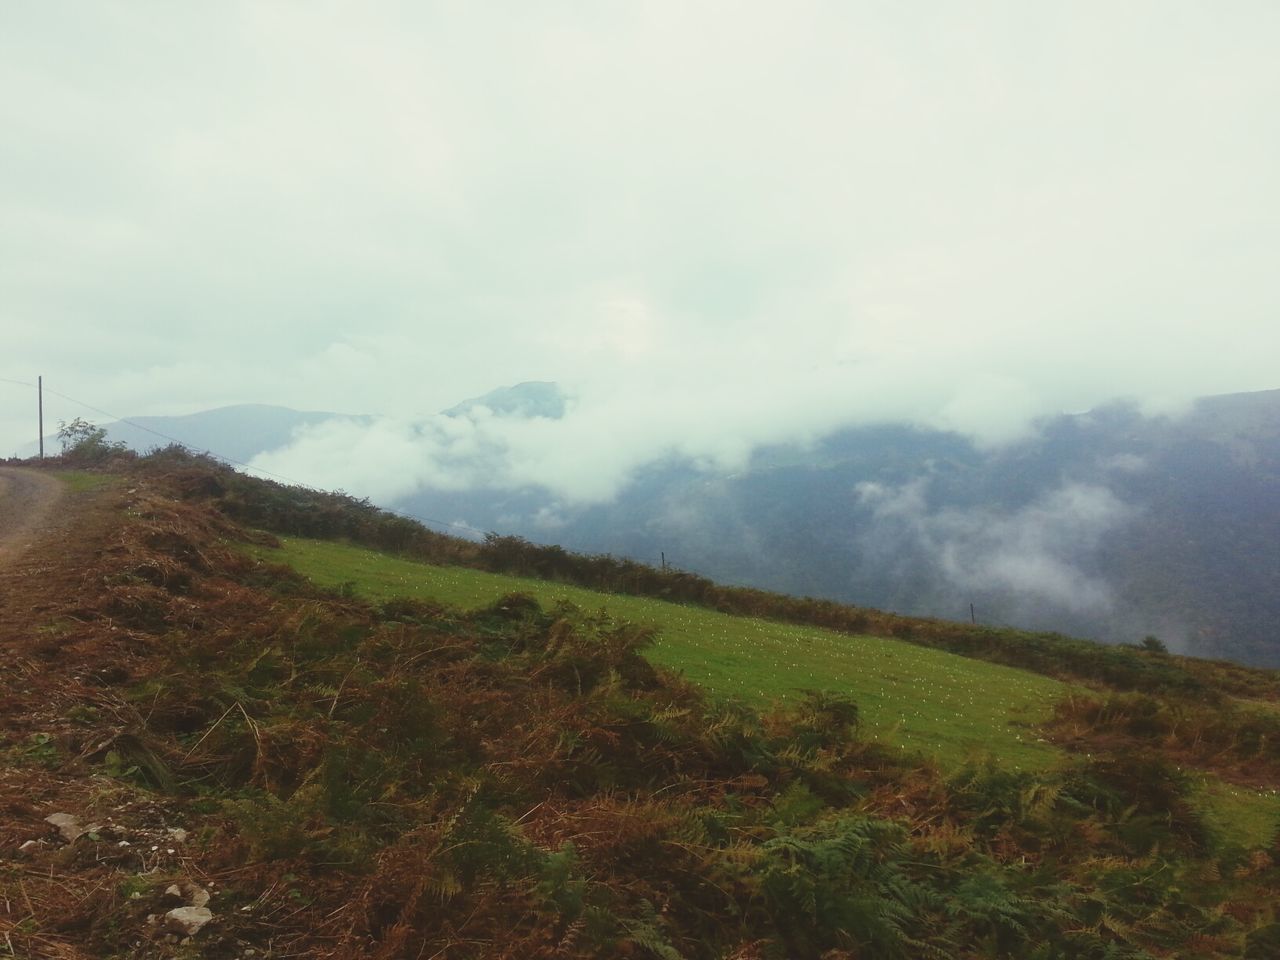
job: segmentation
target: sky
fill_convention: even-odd
[[[1194,395],[1280,388],[1280,5],[1271,0],[1031,3],[713,0],[441,2],[11,0],[0,16],[0,456],[35,438],[35,377],[46,383],[46,420],[182,414],[244,401],[384,417],[373,434],[333,428],[270,461],[312,482],[364,493],[394,461],[422,484],[472,446],[501,445],[510,481],[540,482],[582,502],[608,499],[638,465],[674,452],[730,469],[762,443],[811,438],[848,423],[905,422],[957,430],[992,445],[1024,436],[1033,418],[1131,396],[1153,413],[1176,413]],[[525,380],[557,381],[573,400],[562,422],[474,423],[462,438],[413,426],[462,399]]]

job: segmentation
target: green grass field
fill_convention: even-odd
[[[869,735],[901,749],[926,753],[947,768],[987,754],[1017,769],[1046,769],[1063,756],[1057,748],[1038,740],[1035,728],[1069,687],[1051,678],[880,637],[847,635],[821,629],[727,615],[706,609],[634,596],[605,594],[569,585],[407,560],[346,544],[283,537],[281,549],[251,548],[252,554],[268,562],[287,564],[323,587],[351,585],[357,594],[373,601],[405,596],[473,610],[512,592],[529,593],[546,606],[564,599],[591,613],[604,608],[616,617],[658,627],[658,640],[648,654],[652,661],[679,671],[716,695],[731,696],[762,704],[789,699],[802,689],[825,689],[847,694],[858,703]],[[1280,826],[1280,796],[1230,785],[1208,774],[1197,776],[1196,798],[1212,826],[1246,849],[1266,846]]]
[[[77,470],[61,470],[54,474],[74,493],[94,491],[121,484],[120,478],[109,475]]]
[[[674,669],[717,694],[737,697],[760,704],[792,697],[801,689],[825,689],[846,693],[856,700],[870,735],[904,749],[923,751],[949,766],[988,752],[1013,767],[1045,768],[1059,756],[1057,749],[1038,741],[1033,729],[1067,688],[1045,677],[884,638],[846,635],[820,629],[725,615],[707,609],[624,595],[607,595],[567,585],[414,562],[343,544],[290,538],[280,550],[258,548],[253,552],[264,560],[286,563],[324,587],[352,583],[357,594],[373,600],[400,596],[431,600],[466,609],[477,608],[511,592],[528,592],[545,605],[564,599],[591,613],[605,607],[615,617],[659,627],[658,641],[648,655],[654,662]]]

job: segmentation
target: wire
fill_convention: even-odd
[[[37,385],[32,383],[8,378],[0,377],[0,382],[32,388],[36,388]]]

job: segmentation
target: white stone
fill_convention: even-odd
[[[211,899],[211,894],[203,888],[193,883],[184,881],[180,884],[176,883],[166,888],[164,892],[167,897],[178,899],[186,899],[191,907],[205,907]]]
[[[179,907],[165,913],[166,927],[173,932],[187,936],[193,936],[214,918],[211,911],[204,907]]]
[[[60,833],[67,842],[72,842],[88,830],[82,827],[78,818],[73,815],[65,813],[55,813],[44,818],[46,822],[56,827]]]

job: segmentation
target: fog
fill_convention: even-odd
[[[873,535],[884,537],[884,527],[908,549],[916,548],[933,566],[935,573],[965,594],[994,593],[1017,596],[1028,608],[1041,611],[1048,606],[1076,614],[1109,613],[1114,598],[1107,582],[1089,573],[1094,552],[1104,536],[1132,517],[1135,511],[1102,485],[1068,482],[1024,506],[1003,511],[987,506],[972,509],[946,508],[930,510],[927,500],[928,477],[921,477],[897,488],[869,482],[858,485],[860,501],[871,508],[874,521],[883,527]]]
[[[421,489],[457,490],[478,487],[508,489],[538,485],[575,506],[611,500],[641,465],[676,456],[711,471],[730,472],[745,467],[753,450],[763,444],[807,442],[849,423],[899,420],[915,409],[920,422],[954,425],[949,413],[930,414],[930,403],[946,408],[948,386],[912,383],[904,370],[869,363],[858,366],[811,366],[806,376],[797,376],[790,366],[762,367],[744,382],[726,372],[722,380],[706,382],[706,370],[668,371],[668,376],[631,382],[584,383],[569,397],[563,417],[504,416],[481,405],[455,415],[437,415],[419,419],[381,418],[370,425],[363,421],[338,419],[300,430],[291,446],[256,457],[252,465],[267,471],[360,492],[385,503]],[[996,382],[987,395],[979,384],[967,395],[968,403],[992,406],[989,417],[968,424],[970,432],[991,443],[1020,438],[1031,428],[1024,411],[996,410],[1007,386]]]
[[[1054,8],[998,1],[934,8],[861,2],[592,4],[588,9],[436,4],[246,3],[215,4],[5,4],[0,16],[0,290],[5,348],[0,354],[0,454],[34,439],[34,377],[46,376],[46,420],[185,413],[243,401],[384,417],[372,431],[331,423],[262,462],[292,477],[382,498],[416,486],[538,483],[577,503],[611,497],[639,465],[672,452],[730,470],[761,443],[809,438],[848,423],[906,422],[961,431],[988,445],[1018,439],[1035,417],[1131,395],[1152,410],[1175,411],[1191,396],[1277,386],[1280,225],[1279,6],[1082,2]],[[431,417],[462,399],[524,380],[555,380],[575,399],[561,421]]]

